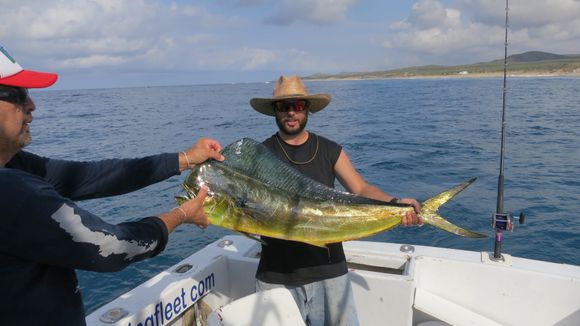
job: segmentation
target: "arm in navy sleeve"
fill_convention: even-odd
[[[57,192],[63,196],[75,200],[105,197],[127,193],[166,179],[179,174],[179,170],[177,153],[168,153],[134,159],[116,159],[88,162],[81,162],[49,159],[21,150],[6,166],[26,171],[41,177],[54,186]]]
[[[3,226],[0,230],[0,252],[25,261],[34,261],[41,264],[94,271],[117,271],[134,262],[156,255],[164,249],[168,238],[168,233],[164,223],[157,217],[150,217],[134,222],[128,222],[115,225],[106,222],[97,216],[77,206],[70,200],[57,193],[51,185],[41,178],[24,172],[12,169],[3,169],[0,173],[0,180],[10,186],[0,188],[0,205],[3,209]]]

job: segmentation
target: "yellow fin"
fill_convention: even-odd
[[[326,243],[319,242],[315,242],[307,241],[309,242],[304,241],[307,243],[311,245],[326,249],[328,249],[328,247]]]
[[[478,178],[473,178],[471,179],[432,197],[421,203],[421,212],[419,214],[425,223],[433,226],[445,231],[458,235],[471,238],[486,238],[487,235],[464,229],[448,221],[436,213],[440,206],[447,202],[474,182]]]

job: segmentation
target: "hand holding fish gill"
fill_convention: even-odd
[[[224,159],[223,155],[220,152],[222,148],[219,142],[215,140],[208,138],[203,137],[199,139],[189,150],[183,151],[179,155],[179,169],[182,173],[184,170],[193,168],[196,165],[204,162],[209,159],[214,159],[218,161],[223,161]]]
[[[203,204],[205,199],[208,192],[208,187],[202,186],[198,192],[196,197],[182,204],[180,207],[185,213],[185,217],[183,223],[191,224],[195,224],[201,229],[205,229],[210,223],[208,217],[205,212],[203,208]]]
[[[168,212],[160,215],[159,217],[165,224],[169,233],[182,224],[195,224],[201,229],[205,229],[210,223],[208,217],[203,208],[203,204],[206,198],[208,191],[208,187],[202,186],[197,194],[193,198],[186,201],[179,206],[174,208]]]

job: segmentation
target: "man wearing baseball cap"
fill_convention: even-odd
[[[56,160],[39,156],[22,149],[31,142],[30,125],[35,105],[28,93],[28,88],[47,88],[57,81],[57,74],[24,70],[5,49],[0,46],[0,286],[0,325],[85,325],[85,313],[74,269],[97,271],[117,271],[134,262],[157,255],[164,249],[170,232],[183,223],[195,224],[204,229],[209,223],[202,207],[208,189],[202,188],[197,197],[165,213],[142,218],[141,220],[113,225],[76,205],[74,200],[97,198],[127,193],[166,179],[211,158],[223,161],[219,142],[203,137],[190,148],[180,153],[166,153],[135,159],[123,159],[89,162]]]

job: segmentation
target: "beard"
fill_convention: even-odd
[[[308,120],[308,115],[306,112],[303,119],[297,119],[298,123],[298,126],[294,128],[289,128],[284,122],[284,118],[279,116],[278,113],[275,117],[276,123],[279,128],[279,130],[283,132],[288,135],[296,135],[301,133],[305,128],[307,124]]]
[[[26,147],[27,146],[32,142],[32,138],[30,134],[31,133],[27,133],[25,137],[22,140],[20,144],[22,148]]]
[[[18,145],[21,147],[19,148],[23,148],[29,145],[32,141],[32,137],[29,124],[26,124],[23,128],[22,132],[18,137]]]
[[[12,135],[7,135],[0,127],[0,146],[3,150],[12,151],[16,152],[31,144],[32,140],[32,136],[29,131],[23,132],[15,137]]]

